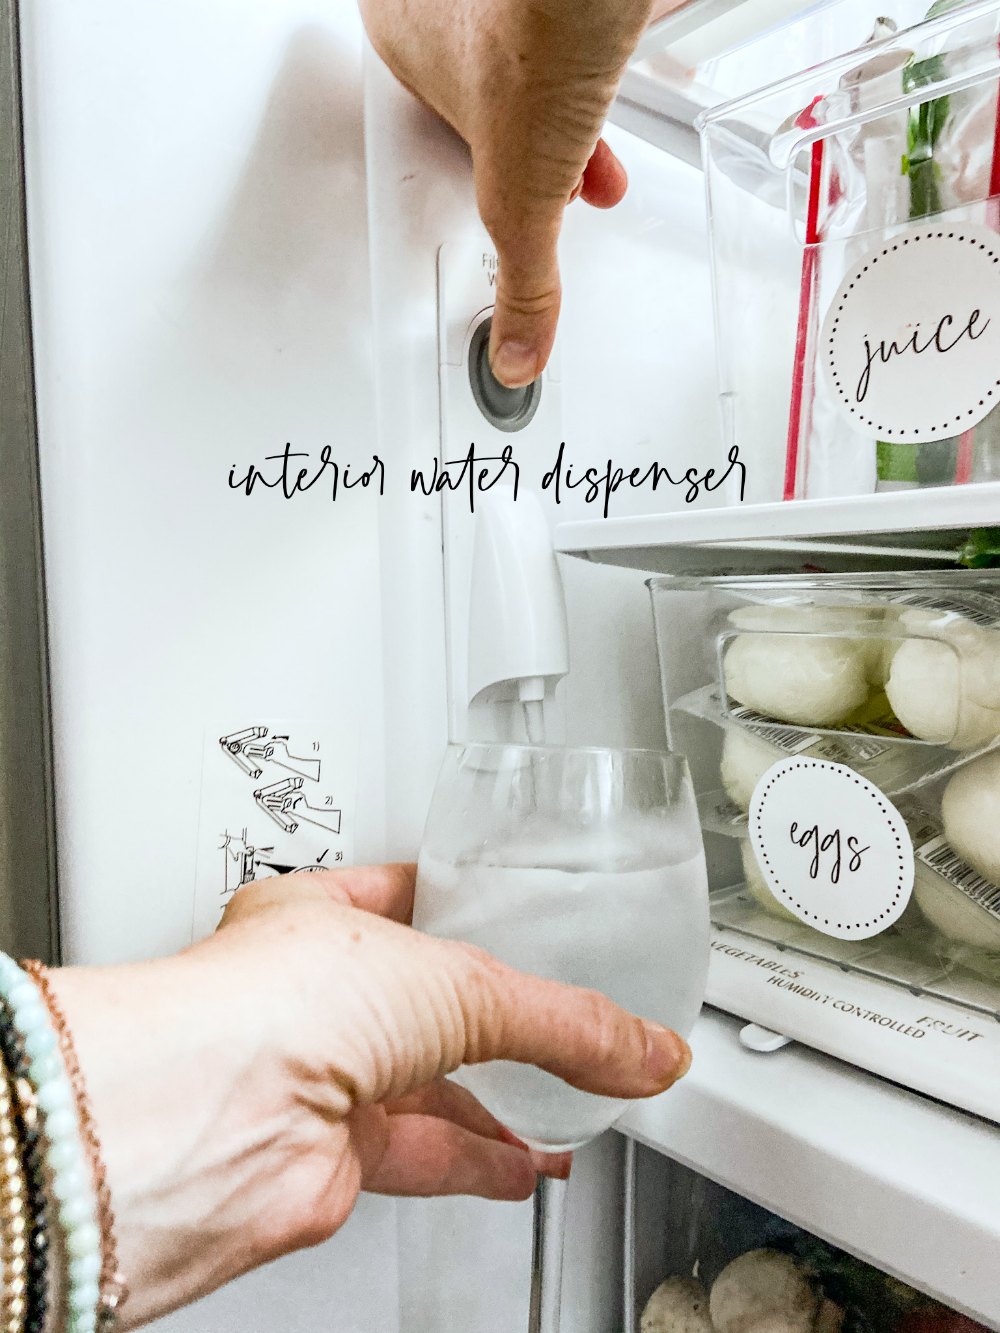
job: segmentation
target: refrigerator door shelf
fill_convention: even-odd
[[[798,1044],[764,1057],[740,1045],[742,1021],[706,1009],[693,1034],[694,1063],[690,1074],[670,1093],[636,1105],[619,1127],[628,1135],[996,1329],[1000,1324],[1000,1293],[994,1276],[1000,1229],[996,1200],[1000,1186],[1000,1136],[994,1126],[880,1080]]]
[[[752,571],[756,568],[776,572],[782,563],[792,573],[808,562],[835,571],[947,567],[954,565],[956,552],[972,528],[995,526],[1000,509],[1000,482],[971,485],[853,497],[732,506],[560,523],[555,534],[556,550],[601,563],[666,572]]]

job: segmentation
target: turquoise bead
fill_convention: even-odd
[[[52,1172],[56,1173],[70,1169],[82,1170],[84,1165],[84,1157],[79,1145],[70,1139],[61,1139],[51,1144],[46,1155],[46,1164]]]
[[[57,1077],[39,1086],[36,1093],[37,1102],[43,1111],[47,1113],[63,1109],[75,1107],[75,1100],[71,1086],[66,1079]]]
[[[30,1063],[30,1075],[33,1086],[38,1087],[63,1074],[64,1070],[62,1059],[58,1052],[52,1051],[37,1058]]]
[[[77,1166],[54,1174],[51,1187],[53,1195],[61,1202],[78,1197],[87,1197],[88,1191],[86,1178],[82,1170]]]
[[[51,1028],[52,1023],[48,1015],[48,1010],[39,999],[35,990],[25,990],[25,994],[19,994],[15,1001],[8,997],[7,1001],[17,1025],[23,1033],[35,1028]]]
[[[88,1193],[82,1191],[61,1202],[58,1210],[61,1223],[66,1230],[70,1230],[94,1218],[94,1210],[93,1203]]]
[[[26,1033],[24,1040],[24,1050],[31,1059],[55,1050],[57,1046],[57,1040],[55,1032],[50,1028],[38,1028]]]
[[[96,1220],[94,1190],[80,1132],[75,1095],[60,1049],[58,1035],[40,989],[7,955],[0,953],[0,995],[9,1007],[28,1060],[29,1077],[35,1093],[46,1144],[45,1164],[51,1180],[51,1191],[58,1205],[58,1215],[66,1252],[68,1282],[65,1333],[96,1333],[101,1265],[101,1235]]]
[[[26,1034],[50,1027],[50,1020],[47,1012],[36,997],[16,1005],[11,1005],[15,1024],[19,1031]]]
[[[99,1288],[96,1281],[92,1280],[74,1286],[70,1293],[69,1300],[70,1307],[74,1314],[95,1310],[99,1299]]]
[[[78,1131],[77,1117],[73,1109],[63,1108],[53,1112],[45,1118],[45,1134],[51,1142],[76,1135]]]
[[[73,1258],[69,1261],[68,1268],[70,1283],[74,1285],[95,1281],[99,1276],[101,1268],[101,1261],[99,1253],[95,1250]]]
[[[95,1222],[86,1222],[70,1230],[66,1238],[66,1247],[69,1254],[74,1257],[79,1256],[91,1250],[98,1251],[100,1244],[100,1234]]]

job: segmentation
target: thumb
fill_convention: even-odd
[[[506,228],[492,230],[499,258],[496,307],[493,314],[490,347],[490,362],[494,375],[508,388],[525,387],[540,375],[549,358],[555,337],[561,300],[557,245],[563,205],[556,203],[551,217],[520,226],[509,235]]]
[[[490,346],[490,362],[494,375],[509,388],[523,387],[538,377],[544,369],[552,350],[560,310],[561,292],[557,248],[565,204],[580,196],[589,204],[602,209],[614,207],[622,198],[628,185],[625,170],[605,141],[599,139],[575,188],[565,201],[553,200],[548,203],[544,214],[527,225],[521,218],[512,224],[506,215],[512,201],[507,196],[498,211],[501,221],[489,227],[498,251],[499,267],[496,306],[493,317]]]
[[[664,1090],[688,1072],[692,1054],[683,1039],[671,1030],[626,1011],[600,992],[562,984],[516,971],[477,950],[467,951],[474,973],[459,990],[465,1012],[465,1049],[460,1060],[468,1065],[498,1059],[537,1065],[583,1091],[630,1099],[649,1096]]]

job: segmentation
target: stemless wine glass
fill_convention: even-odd
[[[686,762],[681,756],[650,749],[574,748],[503,743],[468,743],[450,745],[434,792],[419,860],[413,925],[429,934],[479,945],[510,966],[554,980],[599,990],[627,1009],[688,1035],[702,1003],[708,963],[708,892],[700,825]],[[582,1092],[544,1071],[510,1062],[498,1061],[463,1067],[456,1076],[508,1129],[542,1152],[576,1149],[611,1126],[627,1109],[629,1102]],[[566,1183],[542,1177],[536,1192],[530,1333],[558,1333]]]

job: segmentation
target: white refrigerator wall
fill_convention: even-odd
[[[373,491],[352,490],[332,504],[327,478],[292,499],[258,485],[250,496],[228,484],[255,464],[272,477],[286,441],[315,460],[326,444],[344,461],[369,457],[375,448],[371,383],[359,24],[353,7],[284,0],[76,4],[66,0],[36,0],[22,7],[30,238],[51,655],[63,941],[67,960],[108,961],[173,950],[189,942],[199,837],[217,838],[223,830],[199,828],[204,745],[266,717],[303,720],[360,735],[354,855],[364,861],[382,856],[384,840],[379,518]]]
[[[355,855],[366,861],[384,856],[382,660],[378,510],[369,491],[331,503],[325,483],[291,501],[259,488],[249,497],[228,488],[228,473],[285,447],[363,457],[374,449],[359,26],[354,5],[291,0],[151,0],[139,6],[122,1],[33,0],[22,7],[31,254],[52,676],[62,928],[65,956],[72,961],[108,961],[170,951],[190,942],[205,730],[245,727],[266,714],[359,730]],[[396,1329],[398,1305],[394,1204],[367,1198],[345,1230],[320,1252],[294,1256],[164,1322],[171,1333]]]

